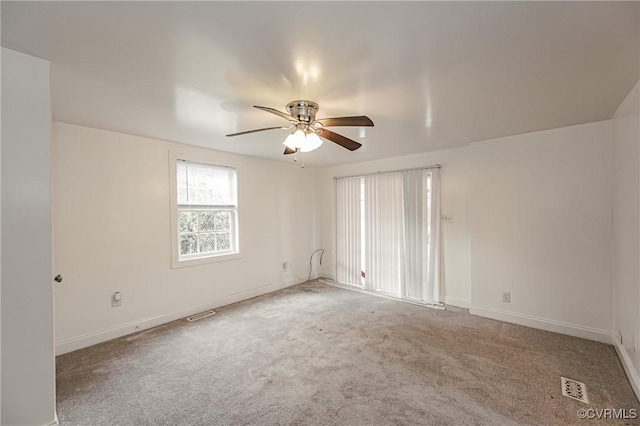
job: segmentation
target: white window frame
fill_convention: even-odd
[[[212,206],[198,205],[178,205],[177,196],[177,162],[182,161],[193,164],[198,164],[216,167],[225,167],[234,169],[236,174],[236,191],[239,192],[239,175],[238,168],[232,165],[217,164],[201,158],[195,159],[189,156],[171,152],[169,156],[171,217],[171,254],[172,268],[178,268],[230,260],[240,258],[239,237],[240,232],[239,227],[239,214],[238,201],[239,195],[237,196],[235,205],[216,205]],[[202,254],[204,253],[199,253],[183,256],[180,255],[180,245],[179,212],[182,210],[212,210],[210,209],[231,211],[231,235],[231,250]]]

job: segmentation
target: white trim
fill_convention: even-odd
[[[193,266],[212,263],[241,259],[244,256],[237,252],[231,252],[229,253],[217,254],[205,256],[196,257],[179,260],[174,258],[175,262],[172,263],[172,268],[174,269]]]
[[[635,393],[637,399],[640,401],[640,376],[636,370],[625,348],[621,345],[617,339],[614,339],[615,341],[613,345],[618,355],[631,385]]]
[[[448,305],[454,306],[466,309],[469,309],[471,305],[470,302],[471,301],[458,299],[447,297],[445,297],[445,304]]]
[[[58,418],[57,413],[54,409],[54,420],[53,422],[48,424],[47,426],[55,426],[59,425],[59,422]]]
[[[334,281],[335,283],[335,274],[333,273],[325,273],[324,270],[322,276],[319,276],[318,279],[322,281],[323,280],[330,281]]]
[[[265,294],[300,283],[300,280],[294,279],[270,284],[254,289],[215,299],[193,306],[153,317],[146,318],[119,325],[93,333],[67,339],[56,342],[56,356],[80,349],[150,328],[192,315],[209,309],[213,309]]]
[[[400,302],[407,303],[423,307],[439,310],[444,310],[446,309],[444,305],[438,305],[434,304],[422,303],[412,300],[408,299],[404,299],[392,296],[387,294],[375,292],[370,290],[364,289],[359,288],[352,285],[347,284],[343,284],[332,280],[321,278],[319,282],[339,288],[357,292],[369,295],[374,296],[380,297]]]
[[[612,337],[609,331],[543,318],[490,308],[474,306],[470,306],[469,310],[470,314],[507,322],[558,333],[597,341],[608,344],[612,344]]]

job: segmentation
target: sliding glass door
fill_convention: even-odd
[[[336,209],[336,280],[342,283],[391,296],[423,303],[440,303],[439,232],[440,228],[439,197],[439,168],[431,168],[340,178],[335,179]]]

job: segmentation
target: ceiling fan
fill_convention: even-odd
[[[354,151],[361,147],[360,143],[327,129],[327,127],[342,126],[374,126],[373,121],[366,116],[357,116],[315,119],[319,107],[317,103],[304,100],[296,100],[286,105],[287,113],[268,107],[258,106],[254,107],[279,116],[292,123],[288,126],[277,126],[234,133],[225,136],[231,137],[268,130],[283,129],[294,129],[284,142],[285,148],[284,155],[293,154],[297,152],[308,152],[320,147],[323,142],[321,138],[331,141],[349,150]]]

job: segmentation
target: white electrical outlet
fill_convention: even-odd
[[[121,305],[122,303],[122,297],[120,292],[116,292],[112,295],[111,300],[112,307],[116,307]]]
[[[288,262],[283,262],[282,265],[282,271],[285,272],[288,270],[289,264]]]
[[[502,302],[509,303],[510,303],[510,292],[502,292]]]

